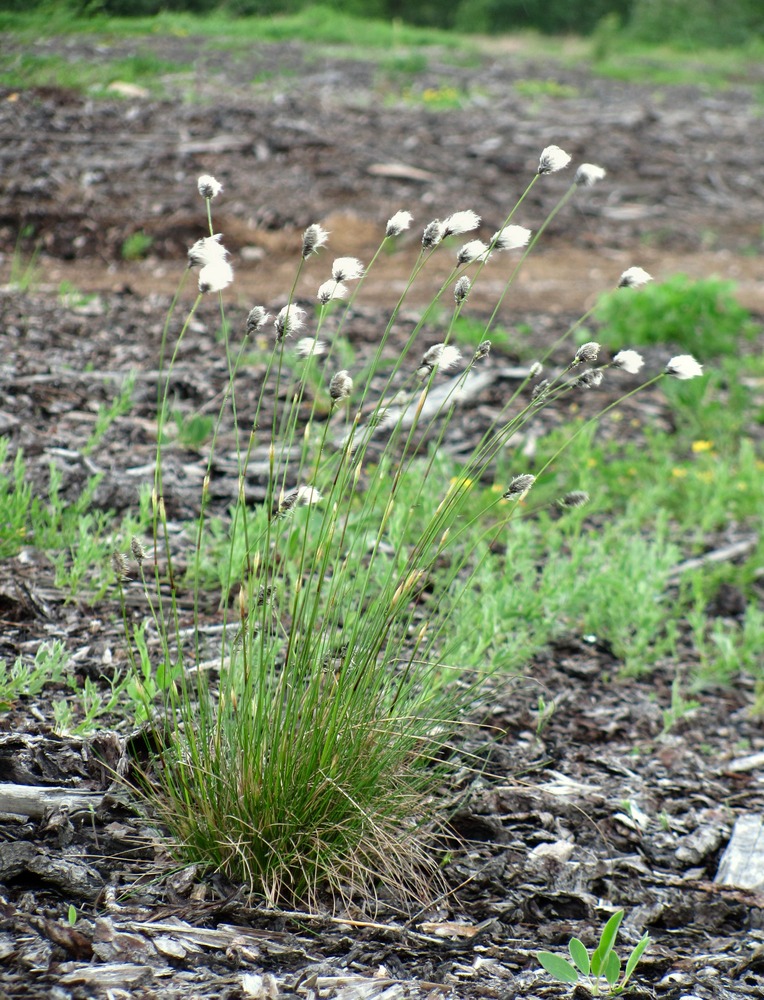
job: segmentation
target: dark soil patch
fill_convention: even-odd
[[[226,184],[215,215],[238,268],[229,317],[237,339],[253,302],[281,306],[294,272],[301,229],[320,218],[333,230],[332,252],[369,257],[388,215],[405,206],[419,223],[471,206],[497,227],[532,174],[541,148],[551,142],[607,168],[610,178],[557,217],[503,317],[507,324],[527,323],[544,347],[629,265],[742,278],[746,303],[764,312],[759,258],[764,201],[764,121],[745,90],[712,94],[684,87],[665,91],[608,82],[511,55],[469,69],[444,64],[436,52],[415,89],[455,86],[471,97],[468,108],[448,111],[386,100],[401,84],[368,63],[308,56],[300,45],[261,48],[236,63],[210,51],[184,86],[195,99],[97,101],[57,90],[5,93],[0,109],[4,195],[0,227],[7,273],[17,233],[30,222],[42,249],[40,286],[0,297],[3,352],[0,430],[25,452],[31,476],[44,497],[51,461],[62,471],[62,496],[74,501],[93,470],[104,472],[94,504],[117,512],[136,508],[138,488],[151,480],[158,352],[165,310],[190,244],[205,230],[195,177],[209,171]],[[646,928],[654,939],[637,976],[640,994],[665,998],[756,997],[764,993],[764,894],[713,881],[736,819],[764,812],[762,723],[750,714],[754,689],[744,676],[730,689],[704,692],[702,706],[662,732],[677,664],[658,664],[649,680],[616,679],[619,665],[597,638],[571,635],[528,665],[528,674],[486,694],[482,724],[465,747],[488,761],[483,777],[466,770],[454,795],[454,854],[445,874],[451,893],[406,918],[385,899],[314,917],[267,911],[219,878],[194,870],[173,874],[160,840],[112,785],[109,772],[141,752],[126,728],[82,739],[56,737],[46,703],[21,699],[0,717],[0,796],[12,784],[35,787],[29,802],[4,802],[0,826],[0,997],[242,997],[244,974],[260,974],[259,994],[313,998],[494,997],[568,995],[539,976],[533,953],[539,946],[561,951],[573,933],[589,944],[612,910],[625,906],[624,940],[632,945]],[[126,662],[113,602],[65,601],[44,558],[30,544],[4,563],[0,580],[0,655],[32,654],[44,638],[62,637],[80,681]],[[174,385],[181,410],[214,412],[226,379],[215,304],[205,302],[184,342]],[[168,445],[165,482],[171,519],[194,515],[206,463],[203,454]],[[133,408],[88,456],[81,452],[101,403],[110,402],[130,369],[137,373]],[[210,493],[222,513],[237,489],[232,426],[220,437]],[[385,261],[366,298],[388,306],[416,248]],[[536,187],[519,221],[536,228],[568,183],[555,175]],[[575,89],[575,96],[529,101],[512,89],[514,80],[552,78]],[[500,400],[505,372],[465,414],[458,451]],[[356,311],[346,330],[360,353],[378,337],[379,311],[367,306]],[[150,260],[128,267],[119,258],[123,239],[140,229],[153,237]],[[237,384],[242,425],[247,427],[260,371],[253,361]],[[665,423],[666,409],[657,389],[631,403],[648,423]],[[164,58],[183,60],[197,40],[147,40]],[[79,38],[60,43],[73,58],[95,58],[94,42]],[[41,798],[53,786],[78,796],[64,812]],[[63,279],[96,298],[60,301],[58,283]],[[321,257],[300,292],[309,301],[328,259]],[[268,67],[296,74],[256,86],[247,82]],[[253,501],[263,497],[256,454],[247,488]],[[539,695],[557,708],[547,721],[539,719]],[[733,599],[714,612],[732,618],[741,611]],[[496,370],[510,369],[515,360],[497,350]],[[81,917],[73,930],[65,919],[71,903]],[[430,175],[414,181],[410,167]]]

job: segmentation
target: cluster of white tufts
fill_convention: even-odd
[[[220,233],[198,239],[188,252],[189,267],[199,267],[199,293],[220,292],[233,281],[233,270]],[[457,265],[461,267],[475,263],[486,263],[494,251],[518,249],[528,246],[533,231],[520,225],[507,224],[492,235],[489,243],[475,238],[464,244],[457,253]],[[436,218],[425,227],[421,244],[425,251],[434,250],[445,238],[473,231],[480,226],[481,218],[473,210],[460,210],[441,220]],[[320,304],[347,296],[347,282],[362,278],[364,265],[354,257],[339,257],[333,261],[331,278],[320,286],[316,294]],[[446,371],[462,359],[458,349],[449,345],[439,344],[425,353],[418,370],[419,377],[425,377],[437,370]],[[278,341],[299,331],[304,326],[305,310],[291,303],[281,309],[274,322]],[[557,145],[549,145],[542,150],[537,169],[537,175],[551,174],[567,168],[572,157]],[[670,358],[663,372],[682,381],[703,375],[702,366],[690,354]],[[303,233],[302,256],[306,259],[326,244],[329,234],[320,224],[312,224]],[[645,362],[639,353],[629,348],[617,352],[608,366],[635,375],[642,369]],[[591,187],[606,176],[606,171],[596,164],[582,163],[577,168],[573,184],[578,187]],[[654,279],[641,267],[633,266],[622,272],[618,282],[618,288],[640,288]],[[385,239],[397,236],[412,225],[413,215],[401,209],[390,217],[386,225]],[[198,192],[208,203],[223,190],[222,184],[209,174],[202,174],[197,181]],[[306,336],[296,344],[296,351],[301,357],[316,356],[325,352],[324,342]],[[579,346],[572,366],[595,361],[600,347],[595,342]],[[268,317],[263,307],[255,307],[248,317],[247,332],[251,334],[260,329]],[[594,388],[602,380],[601,368],[579,374],[578,384]],[[470,280],[463,276],[458,279],[454,293],[458,306],[464,301],[470,289]]]

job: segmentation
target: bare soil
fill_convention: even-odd
[[[292,43],[224,55],[192,37],[110,42],[80,37],[38,41],[34,49],[92,61],[148,50],[195,68],[166,80],[166,97],[100,98],[52,88],[0,93],[2,275],[10,282],[14,253],[40,249],[37,275],[24,291],[7,285],[0,296],[0,428],[25,455],[33,481],[44,498],[51,461],[62,471],[62,495],[75,500],[92,471],[103,472],[95,506],[120,511],[135,509],[138,488],[150,478],[156,398],[156,367],[165,309],[183,271],[186,250],[205,230],[196,177],[211,172],[226,186],[213,208],[237,269],[228,314],[236,337],[252,304],[280,307],[292,282],[303,228],[320,220],[333,232],[329,253],[370,258],[390,214],[406,207],[417,219],[397,254],[382,259],[347,330],[361,352],[378,337],[381,310],[400,291],[425,222],[468,207],[484,216],[487,236],[501,224],[550,142],[608,170],[607,182],[579,194],[551,225],[501,313],[507,327],[526,326],[541,347],[555,338],[633,263],[660,277],[677,272],[737,280],[741,301],[763,315],[764,119],[744,83],[727,91],[635,86],[503,51],[464,67],[433,50],[420,76]],[[417,912],[403,913],[388,899],[315,915],[269,911],[220,878],[198,869],[174,873],[156,831],[135,813],[109,777],[142,751],[126,723],[84,738],[56,736],[48,702],[23,698],[0,713],[0,797],[14,784],[36,789],[24,803],[4,799],[0,817],[0,998],[238,998],[245,995],[355,998],[564,996],[571,992],[538,974],[536,948],[561,951],[574,933],[589,944],[614,908],[627,909],[622,935],[629,946],[647,929],[654,939],[636,977],[636,994],[670,999],[760,997],[764,992],[764,873],[753,889],[716,879],[735,824],[764,813],[764,729],[752,712],[754,681],[741,673],[731,687],[703,692],[701,706],[663,733],[674,675],[691,663],[660,663],[648,679],[619,678],[619,663],[598,637],[570,634],[528,664],[527,676],[495,685],[465,746],[488,762],[482,777],[466,772],[454,788],[453,857],[445,872],[451,892]],[[80,684],[126,662],[114,602],[61,593],[45,558],[29,544],[0,568],[0,656],[32,655],[46,637],[65,640]],[[186,337],[175,374],[179,406],[214,413],[227,375],[216,333],[220,314],[206,301]],[[169,515],[179,521],[193,514],[205,465],[203,454],[171,446],[166,451]],[[110,401],[129,370],[138,373],[133,407],[89,455],[82,454],[100,403]],[[566,188],[570,177],[555,174],[536,185],[515,220],[536,229]],[[212,483],[213,502],[222,513],[237,489],[231,427],[224,429]],[[737,620],[745,613],[746,595],[722,591],[708,614]],[[148,259],[132,264],[121,259],[124,240],[138,231],[153,237]],[[645,422],[670,426],[657,389],[634,402]],[[308,304],[328,269],[326,252],[313,261],[297,295]],[[569,88],[563,97],[523,97],[515,83],[552,80]],[[500,396],[500,382],[466,414],[466,436]],[[244,417],[260,374],[256,366],[243,372],[237,389]],[[750,540],[757,526],[732,524],[709,548]],[[464,106],[433,111],[426,97],[456,87]],[[65,810],[43,797],[53,788],[74,796]],[[263,976],[254,994],[243,992],[244,973]],[[542,725],[538,695],[557,709]],[[255,499],[261,486],[255,473],[246,486]],[[78,909],[76,928],[65,919],[71,903]],[[497,350],[497,369],[516,361]]]

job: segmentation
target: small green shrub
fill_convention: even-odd
[[[59,640],[54,641],[41,643],[37,650],[34,660],[30,662],[21,656],[17,657],[12,666],[8,668],[6,661],[0,659],[0,709],[6,709],[20,696],[37,696],[46,684],[60,682],[69,658],[63,642]]]
[[[122,243],[121,252],[122,259],[126,261],[135,261],[144,259],[153,244],[153,238],[141,230],[134,233],[127,237]]]
[[[0,438],[0,558],[7,558],[16,554],[25,542],[28,530],[28,511],[32,496],[31,486],[25,479],[26,469],[21,449],[16,452],[11,469],[8,468],[8,455],[10,444],[9,438]]]
[[[697,354],[701,360],[735,352],[742,338],[751,338],[757,331],[749,313],[735,298],[733,283],[714,278],[695,281],[679,273],[664,282],[647,285],[636,294],[627,298],[611,292],[601,296],[593,315],[602,328],[596,333],[600,341],[615,350],[625,343],[641,346],[657,344],[677,346]]]
[[[211,437],[214,427],[214,418],[210,416],[196,413],[192,414],[184,414],[178,411],[174,411],[172,417],[177,429],[177,441],[183,447],[189,450],[196,450],[202,447]]]

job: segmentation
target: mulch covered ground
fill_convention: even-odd
[[[486,218],[490,236],[531,176],[541,148],[551,142],[607,168],[611,178],[561,213],[501,317],[509,327],[526,323],[542,348],[633,262],[663,276],[674,270],[738,278],[748,306],[764,314],[759,252],[764,211],[763,119],[745,87],[723,92],[631,86],[507,55],[465,68],[432,53],[426,77],[405,83],[415,89],[457,87],[470,99],[467,108],[441,111],[401,100],[401,83],[368,63],[311,54],[299,44],[269,47],[229,60],[193,39],[155,39],[118,47],[153,47],[171,60],[198,56],[196,72],[168,84],[167,98],[96,99],[57,90],[6,92],[0,107],[4,275],[20,228],[34,226],[21,248],[41,247],[41,271],[27,292],[6,287],[0,297],[0,429],[25,456],[31,481],[44,497],[51,461],[62,473],[62,496],[74,501],[93,472],[103,472],[94,505],[122,512],[136,508],[138,489],[151,479],[159,345],[165,311],[189,246],[204,230],[196,176],[210,171],[226,185],[215,213],[237,267],[228,318],[237,338],[251,304],[283,305],[304,226],[322,219],[333,232],[332,252],[369,258],[389,214],[408,207],[421,222],[470,206]],[[444,872],[449,892],[406,914],[383,897],[316,914],[268,911],[217,875],[173,868],[156,829],[137,814],[110,777],[141,754],[141,742],[125,722],[79,739],[56,736],[49,702],[68,693],[64,683],[0,711],[0,998],[223,997],[292,995],[303,998],[495,997],[569,995],[538,972],[536,949],[562,950],[574,933],[590,945],[611,911],[626,908],[622,937],[628,948],[648,929],[653,940],[634,980],[639,994],[666,997],[760,997],[764,992],[764,865],[755,844],[757,819],[764,813],[764,727],[753,713],[754,680],[741,675],[729,689],[704,691],[700,706],[663,732],[673,679],[688,663],[661,663],[647,680],[618,679],[619,664],[597,637],[570,634],[530,664],[524,676],[494,683],[463,750],[486,761],[482,775],[464,768],[453,788],[453,854]],[[74,676],[96,678],[126,661],[114,600],[61,593],[45,555],[25,544],[0,567],[0,655],[10,662],[54,637],[66,642]],[[214,413],[226,378],[214,304],[204,303],[184,342],[174,384],[180,409]],[[346,329],[359,354],[375,344],[381,310],[416,251],[414,235],[406,253],[389,259]],[[168,445],[165,482],[171,520],[194,515],[206,455]],[[497,348],[491,358],[496,377],[465,411],[457,453],[491,412],[518,361]],[[82,454],[100,405],[112,401],[129,370],[137,372],[132,408],[90,453]],[[231,427],[220,438],[210,494],[221,513],[237,490]],[[519,222],[536,228],[568,182],[555,176],[536,186]],[[748,878],[718,879],[722,855],[749,828]],[[572,89],[564,99],[520,97],[512,82],[552,78]],[[154,237],[149,261],[127,265],[119,257],[123,240],[138,229]],[[92,39],[38,42],[40,50],[96,59],[104,54]],[[256,360],[240,374],[236,390],[244,423],[262,371]],[[666,420],[658,389],[633,403],[651,423]],[[746,598],[725,594],[708,613],[737,619]],[[263,495],[256,454],[247,488],[253,500]],[[313,260],[303,303],[326,274]],[[732,526],[726,543],[749,537],[755,526]],[[292,74],[252,86],[253,77],[287,70]],[[61,294],[61,280],[94,297]],[[539,719],[539,695],[555,712]],[[72,904],[80,917],[73,929],[65,918]],[[417,314],[401,318],[401,337]]]

